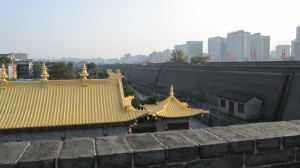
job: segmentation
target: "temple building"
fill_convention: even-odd
[[[87,79],[88,75],[86,65],[83,66],[81,75],[82,79],[68,80],[48,80],[47,68],[44,63],[42,69],[43,71],[41,76],[44,80],[34,81],[5,81],[8,76],[4,65],[2,65],[0,77],[1,77],[0,86],[0,142],[17,141],[27,141],[49,139],[60,139],[82,137],[88,136],[92,137],[112,135],[117,135],[131,133],[131,129],[136,123],[139,118],[145,118],[149,115],[153,116],[158,120],[166,120],[168,125],[169,129],[182,128],[180,127],[188,128],[188,121],[187,117],[202,113],[206,113],[206,111],[193,109],[188,108],[187,104],[179,102],[174,96],[173,87],[170,97],[156,105],[146,105],[145,109],[139,110],[134,108],[131,103],[133,96],[125,97],[122,82],[123,75],[118,69],[115,74],[112,70],[107,70],[109,77],[108,79]]]
[[[44,80],[40,81],[6,81],[6,76],[4,64],[1,70],[0,93],[0,102],[1,106],[0,113],[0,138],[4,141],[15,140],[53,139],[69,137],[80,137],[89,134],[97,136],[102,135],[113,135],[122,132],[127,133],[129,127],[137,118],[147,115],[147,110],[137,110],[131,106],[131,101],[134,97],[124,97],[122,81],[122,75],[119,70],[115,73],[110,70],[107,71],[109,75],[109,79],[87,79],[88,74],[86,66],[84,66],[81,80],[46,80],[49,76],[45,64],[43,67],[43,72],[41,76]]]
[[[154,105],[145,105],[141,107],[143,107],[147,110],[149,111],[149,115],[151,115],[156,118],[156,120],[165,122],[168,130],[189,129],[189,117],[201,114],[207,113],[209,112],[201,109],[195,109],[189,108],[188,104],[187,103],[183,103],[181,102],[174,96],[173,85],[171,85],[170,92],[170,96],[164,100],[160,102],[158,102]]]

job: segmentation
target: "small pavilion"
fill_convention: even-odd
[[[190,108],[188,104],[187,103],[183,103],[181,102],[174,96],[173,85],[171,85],[170,92],[170,96],[164,100],[160,102],[158,102],[154,105],[143,105],[144,108],[149,111],[149,115],[150,115],[156,118],[156,120],[160,121],[164,121],[166,123],[168,130],[189,129],[189,117],[201,114],[207,113],[209,112],[201,109],[196,109]]]

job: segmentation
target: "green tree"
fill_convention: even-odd
[[[12,63],[12,59],[11,59],[6,55],[0,55],[0,64],[5,64]]]
[[[157,104],[155,103],[161,100],[161,95],[159,94],[154,94],[148,97],[144,100],[141,100],[141,104]]]
[[[205,64],[207,62],[208,58],[208,56],[203,56],[202,54],[198,54],[196,55],[191,57],[191,63],[197,65]]]
[[[183,63],[187,61],[187,57],[182,50],[173,50],[171,54],[171,57],[170,62]]]
[[[33,64],[31,68],[32,68],[32,78],[36,78],[34,79],[40,78],[40,76],[42,73],[42,65],[40,64]]]
[[[63,62],[55,62],[54,64],[53,62],[49,68],[50,69],[48,73],[49,73],[49,79],[54,80],[71,79],[78,79],[80,77],[79,74],[74,68],[71,64],[67,64]]]
[[[99,69],[96,64],[92,63],[88,63],[87,65],[86,63],[87,69],[87,73],[88,71],[89,77],[87,78],[93,79],[97,79],[99,76],[98,77]]]
[[[132,106],[136,108],[137,109],[141,108],[140,107],[139,104],[140,106],[140,99],[137,93],[131,85],[131,81],[128,78],[124,77],[123,76],[122,82],[124,91],[124,95],[125,97],[130,96],[134,96],[134,99],[132,101]]]

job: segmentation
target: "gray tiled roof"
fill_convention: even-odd
[[[250,93],[240,91],[232,90],[224,90],[218,94],[216,95],[220,98],[228,99],[231,100],[239,102],[246,102],[251,99],[251,98],[255,96],[254,95]]]

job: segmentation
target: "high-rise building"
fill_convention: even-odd
[[[155,51],[150,54],[149,55],[149,61],[155,63],[160,63],[169,61],[169,60],[171,57],[171,50],[167,49],[162,52],[157,52]]]
[[[250,60],[255,61],[265,61],[269,60],[270,48],[270,36],[263,36],[259,33],[254,33],[251,37],[251,51]]]
[[[239,31],[227,33],[227,53],[226,60],[229,61],[237,61],[239,62],[244,61],[248,61],[250,60],[251,52],[251,34],[242,30]]]
[[[199,54],[203,54],[203,41],[187,41],[186,43],[187,49],[188,61],[190,64],[191,60],[191,57]]]
[[[183,54],[187,54],[187,45],[185,44],[181,44],[183,45],[176,45],[174,46],[174,50],[181,50],[185,53]]]
[[[290,51],[291,47],[290,45],[277,45],[276,48],[276,58],[282,59],[286,57],[290,57],[291,55]]]
[[[222,61],[226,61],[227,42],[227,40],[226,38],[218,37],[213,37],[208,39],[208,56],[210,56],[210,61],[217,62]]]
[[[300,60],[300,26],[298,26],[296,32],[296,39],[292,41],[292,52],[291,50],[292,54],[291,52],[292,57],[296,60]]]
[[[186,43],[187,49],[187,53],[189,56],[193,56],[199,54],[203,54],[203,41],[187,41]]]
[[[272,50],[270,53],[270,55],[272,59],[275,58],[276,58],[276,50]]]

